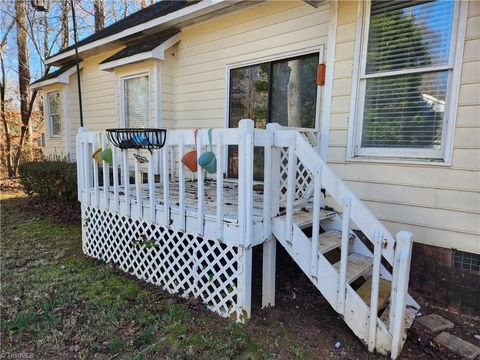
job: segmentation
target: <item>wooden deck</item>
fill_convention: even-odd
[[[225,180],[223,187],[223,203],[224,221],[231,222],[236,222],[238,219],[238,182]],[[215,217],[217,209],[217,197],[216,180],[210,179],[204,180],[204,213],[207,218],[210,216]],[[196,180],[185,181],[185,197],[184,201],[187,214],[196,215],[198,210],[198,188]],[[255,185],[253,193],[253,214],[254,222],[262,221],[263,201],[263,185]],[[179,182],[169,182],[169,198],[170,208],[174,211],[179,208]],[[155,203],[157,207],[163,206],[164,202],[163,185],[157,183],[155,186]],[[141,196],[144,207],[149,205],[149,193],[148,184],[145,183],[141,189]],[[130,191],[132,204],[137,204],[135,184],[130,184]],[[124,201],[125,188],[120,185],[119,190],[120,203]],[[114,195],[113,187],[109,187],[108,192],[110,200],[112,202]],[[99,186],[99,196],[101,200],[104,195],[103,186]],[[93,188],[90,195],[94,196]]]

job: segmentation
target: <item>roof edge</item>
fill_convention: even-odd
[[[168,14],[151,20],[124,30],[106,37],[81,46],[78,49],[79,54],[88,50],[120,40],[124,38],[147,30],[162,25],[171,26],[180,20],[189,20],[199,16],[205,15],[220,9],[228,7],[244,0],[204,0],[196,4],[191,5]],[[55,55],[45,60],[47,65],[54,65],[62,60],[75,55],[75,48],[66,52]]]
[[[47,73],[44,77],[37,80],[30,84],[30,88],[34,90],[36,89],[40,89],[46,86],[58,83],[63,84],[69,84],[69,79],[72,74],[76,73],[77,69],[76,68],[76,64],[73,64],[69,69],[63,72],[57,76],[43,80],[42,79],[46,77],[48,75]],[[80,69],[84,66],[81,64],[79,65]]]
[[[109,71],[113,71],[114,68],[125,65],[145,60],[151,59],[164,60],[165,58],[165,51],[180,41],[180,33],[177,33],[169,38],[164,42],[151,50],[144,52],[138,53],[130,56],[115,60],[100,63],[99,66],[100,70]]]

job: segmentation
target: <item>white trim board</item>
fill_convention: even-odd
[[[180,41],[180,34],[175,34],[164,42],[150,51],[140,53],[127,57],[105,63],[99,65],[100,70],[109,71],[113,71],[117,67],[145,60],[153,59],[158,60],[165,60],[165,52],[171,47]]]

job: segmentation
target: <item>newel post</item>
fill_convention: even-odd
[[[274,147],[274,136],[275,132],[280,126],[275,123],[269,123],[266,128],[266,133],[264,155],[264,188],[263,219],[264,237],[266,240],[263,244],[263,259],[262,263],[263,267],[262,276],[262,308],[275,305],[275,285],[276,263],[276,248],[277,242],[272,232],[272,218],[276,216],[279,208],[280,193],[280,153],[278,149]]]
[[[396,359],[399,355],[406,336],[405,327],[405,314],[408,291],[409,276],[412,251],[412,233],[405,231],[400,231],[396,236],[396,247],[394,257],[393,270],[392,293],[390,320],[389,329],[392,335],[392,343],[391,358]]]
[[[237,320],[243,322],[250,318],[251,310],[252,253],[253,219],[252,220],[253,200],[253,160],[254,138],[254,121],[247,119],[240,121],[239,127],[238,164],[238,221],[241,238],[244,242],[239,245],[240,259],[240,271],[238,280],[237,313]]]

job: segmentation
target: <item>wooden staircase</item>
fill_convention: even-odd
[[[342,231],[335,225],[342,224],[341,216],[334,212],[323,209],[320,221],[321,232],[318,237],[318,265],[316,273],[312,273],[309,260],[311,251],[312,236],[307,236],[304,231],[308,232],[313,228],[312,213],[308,211],[294,216],[294,229],[292,241],[288,242],[286,238],[286,215],[274,218],[273,225],[273,233],[281,244],[297,263],[334,309],[338,311],[357,336],[368,346],[369,342],[369,325],[372,285],[372,273],[374,261],[374,255],[353,231],[349,231],[349,250],[347,258],[346,277],[346,294],[343,315],[339,305],[339,284],[341,264],[340,258],[342,239]],[[375,350],[380,353],[385,354],[391,353],[392,334],[389,332],[392,276],[382,264],[378,288],[378,299],[376,303],[376,329]],[[401,341],[402,345],[406,339],[406,331],[411,325],[418,311],[418,306],[409,295]],[[310,222],[306,219],[310,215]]]
[[[274,142],[284,149],[288,144],[288,167],[292,165],[298,169],[299,164],[313,173],[312,185],[299,210],[299,200],[295,198],[295,188],[292,184],[294,170],[289,168],[287,182],[286,206],[272,209],[272,233],[330,304],[342,317],[355,334],[371,350],[397,358],[406,339],[406,331],[411,325],[419,309],[418,305],[408,293],[408,280],[412,245],[411,234],[407,232],[399,232],[395,238],[346,186],[320,157],[310,142],[308,137],[298,132],[287,139],[287,131],[275,132]],[[325,193],[341,210],[337,212],[325,206]],[[362,239],[352,229],[353,225],[363,233]],[[275,168],[275,159],[272,155],[272,167]]]

